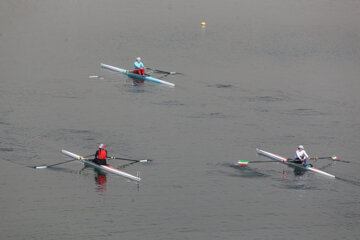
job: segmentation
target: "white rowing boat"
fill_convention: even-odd
[[[175,84],[162,80],[149,76],[145,76],[133,73],[132,71],[120,68],[105,64],[101,63],[101,68],[109,70],[115,72],[121,73],[127,76],[138,80],[145,81],[150,81],[159,84],[163,84],[168,86],[175,87]]]
[[[62,150],[62,153],[77,160],[81,162],[85,165],[90,166],[94,168],[102,171],[107,172],[121,176],[134,181],[139,181],[142,179],[138,177],[119,170],[108,165],[99,165],[82,156],[76,154],[68,151],[66,150]]]
[[[257,153],[264,156],[274,160],[278,160],[280,162],[290,166],[300,168],[305,170],[310,171],[324,175],[330,177],[335,178],[335,176],[326,172],[323,171],[315,168],[312,166],[305,166],[291,162],[289,162],[287,158],[271,153],[260,149],[256,149]]]

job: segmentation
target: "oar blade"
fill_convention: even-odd
[[[36,166],[33,168],[38,169],[44,169],[48,167],[49,166]]]
[[[248,165],[248,161],[240,160],[239,160],[237,164],[237,165],[242,166]]]
[[[330,157],[332,158],[331,159],[335,161],[338,161],[340,159],[336,156],[334,155]]]

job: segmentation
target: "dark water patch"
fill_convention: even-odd
[[[241,166],[234,164],[223,164],[223,166],[226,166],[236,170],[238,172],[234,173],[228,173],[228,176],[232,177],[236,177],[253,178],[262,178],[269,177],[269,175],[265,174],[254,169],[248,166]]]
[[[318,116],[329,115],[326,113],[320,112],[316,110],[312,109],[304,108],[297,108],[299,109],[290,110],[283,113],[296,116]]]
[[[259,112],[263,112],[264,113],[269,112],[269,110],[264,108],[255,108],[255,111]]]
[[[75,96],[52,96],[52,98],[56,98],[71,99],[79,99],[79,97]]]
[[[0,151],[3,152],[11,152],[15,150],[12,148],[0,148]]]
[[[177,232],[189,233],[200,232],[200,230],[198,229],[196,229],[188,227],[181,227],[183,228],[178,228],[174,230]]]
[[[126,88],[127,92],[132,93],[144,93],[146,92],[144,88],[139,87],[135,86],[131,87]]]
[[[214,85],[208,85],[208,87],[223,88],[234,88],[234,86],[230,84],[216,84]]]
[[[288,182],[285,184],[283,186],[284,189],[301,190],[314,190],[318,189],[314,187],[306,184],[304,183],[297,183],[295,179],[295,182],[291,181],[293,182]]]
[[[156,93],[172,89],[167,86],[165,86],[162,84],[158,84],[145,81],[144,83],[135,83],[132,81],[126,81],[126,83],[118,84],[117,87],[121,91],[125,91],[129,93]]]
[[[158,105],[173,106],[184,106],[185,104],[179,102],[179,101],[174,100],[170,100],[168,101],[156,102],[152,102],[152,104]]]
[[[340,177],[335,177],[335,179],[342,181],[346,183],[352,184],[352,185],[360,187],[360,181],[353,180],[349,179],[347,179]]]
[[[284,138],[291,139],[295,138],[297,136],[291,135],[285,135]]]
[[[0,125],[10,125],[10,123],[5,122],[1,121],[0,120]]]
[[[252,97],[248,98],[248,101],[251,102],[279,102],[284,101],[288,99],[287,97],[282,97],[266,96],[254,96],[256,97]]]
[[[199,118],[203,119],[202,118],[206,119],[217,118],[227,118],[231,116],[228,116],[220,112],[213,112],[211,113],[205,113],[195,114],[191,116],[188,117],[191,118]]]
[[[89,130],[85,130],[71,129],[62,129],[60,130],[67,133],[80,134],[90,134],[93,132]]]

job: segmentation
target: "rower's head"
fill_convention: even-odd
[[[105,144],[100,144],[99,147],[99,149],[103,149],[107,147],[106,146]]]
[[[136,61],[140,62],[141,61],[141,57],[137,57],[136,60]]]
[[[298,149],[303,150],[304,150],[304,146],[303,145],[299,145],[298,148]]]

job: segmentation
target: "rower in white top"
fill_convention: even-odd
[[[304,146],[303,145],[299,145],[294,158],[294,163],[296,163],[306,165],[307,160],[310,160],[310,158],[304,149]]]

